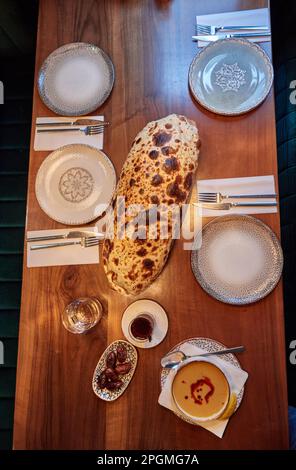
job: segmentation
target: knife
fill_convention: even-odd
[[[193,203],[193,205],[203,209],[220,210],[230,210],[231,208],[238,207],[276,207],[278,203],[274,202],[248,202],[242,203],[244,202],[232,203],[228,202],[226,203]]]
[[[261,33],[238,33],[219,35],[200,35],[192,36],[192,39],[196,41],[213,42],[217,41],[218,40],[230,38],[247,38],[260,37],[269,36],[272,34],[269,32],[265,32]]]
[[[57,122],[37,123],[36,124],[37,127],[41,127],[60,126],[79,126],[96,125],[100,125],[105,126],[109,125],[109,121],[104,121],[93,119],[89,119],[81,118],[83,119],[79,119],[72,121],[63,122],[61,121]]]
[[[104,238],[104,234],[100,232],[84,231],[72,231],[74,232],[69,232],[65,234],[59,234],[46,236],[28,237],[26,241],[29,242],[41,241],[52,240],[60,239],[77,238],[97,237],[101,237]]]

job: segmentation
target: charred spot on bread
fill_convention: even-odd
[[[136,182],[134,178],[131,178],[129,183],[130,187],[134,186]]]
[[[168,134],[168,133],[160,131],[153,135],[153,142],[155,146],[160,147],[164,145],[171,140],[171,134]]]
[[[161,148],[161,151],[164,156],[170,156],[168,155],[172,154],[176,153],[176,151],[173,147],[169,146],[165,146]]]
[[[103,256],[107,259],[108,259],[111,252],[113,248],[114,245],[115,244],[108,239],[106,239],[104,245],[103,252]]]
[[[182,182],[182,176],[181,175],[177,175],[175,179],[176,184],[181,184]]]
[[[183,202],[186,198],[186,193],[182,191],[181,190],[178,183],[175,180],[174,182],[169,184],[167,187],[167,195],[175,199],[176,202]]]
[[[179,170],[179,168],[180,166],[177,158],[173,156],[174,157],[167,158],[164,163],[163,168],[166,173],[169,174],[172,172]]]
[[[151,150],[148,155],[152,160],[156,160],[158,158],[159,152],[156,150]]]
[[[147,254],[147,250],[143,247],[139,249],[136,253],[138,256],[143,257]]]
[[[154,262],[154,261],[148,258],[145,258],[143,261],[143,265],[144,269],[148,270],[152,270],[155,263]]]
[[[156,195],[152,195],[150,199],[151,199],[152,204],[160,205],[159,204],[160,202],[158,196]]]
[[[136,275],[133,271],[130,271],[128,274],[128,278],[132,281],[134,281],[135,280],[137,276]]]
[[[113,260],[115,265],[118,266],[119,262],[119,259],[118,258],[114,258],[114,260]]]
[[[163,179],[161,175],[157,174],[155,174],[152,179],[151,184],[156,187],[157,186],[158,186],[163,183]]]
[[[172,124],[171,123],[167,123],[166,125],[165,123],[165,128],[168,129],[172,129]]]
[[[188,190],[190,190],[191,186],[192,186],[193,178],[193,172],[192,174],[191,172],[187,174],[185,178],[184,184],[184,188]]]

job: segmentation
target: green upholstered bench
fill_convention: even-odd
[[[1,71],[0,79],[4,85],[4,104],[0,106],[0,124],[1,128],[0,139],[0,339],[4,347],[4,364],[0,366],[0,449],[9,449],[12,445],[12,434],[17,354],[19,313],[21,290],[23,250],[27,180],[29,153],[34,70],[35,39],[37,27],[37,2],[5,0],[0,0],[0,49]]]

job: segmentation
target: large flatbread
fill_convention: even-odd
[[[170,207],[179,207],[188,201],[197,168],[199,140],[198,131],[194,122],[183,116],[172,114],[162,119],[148,123],[145,127],[136,137],[122,170],[113,200],[114,218],[109,220],[107,230],[110,238],[105,239],[103,249],[103,261],[106,274],[112,288],[122,293],[135,295],[147,288],[161,272],[167,260],[173,240],[172,231],[172,216],[169,211],[166,215],[168,222],[168,239],[162,239],[161,230],[163,215]],[[133,204],[141,205],[144,210],[140,212],[142,218],[136,218],[138,211],[124,211],[125,224],[122,223],[121,207],[119,201],[124,196],[126,208]],[[147,223],[143,221],[143,211],[147,221],[149,217],[154,221],[150,227],[150,238],[143,239],[143,229],[147,229]],[[122,227],[126,228],[126,233],[122,235]],[[155,212],[156,205],[160,208]]]

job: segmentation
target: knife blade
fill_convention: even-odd
[[[104,238],[104,234],[102,232],[82,231],[72,231],[74,232],[69,232],[65,234],[60,234],[44,236],[30,237],[28,237],[26,241],[29,242],[53,240],[61,239],[91,237],[99,237]]]
[[[203,209],[220,210],[230,210],[231,208],[240,207],[276,207],[278,203],[274,202],[259,202],[233,203],[229,202],[225,203],[205,203],[199,202],[201,203],[193,203],[193,205]]]
[[[63,121],[55,122],[49,122],[45,123],[45,122],[40,123],[36,123],[36,126],[39,127],[61,126],[78,126],[97,125],[108,126],[110,123],[107,121],[103,121],[95,119],[91,119],[81,118],[83,119],[79,119],[72,121],[67,121],[61,122]]]
[[[247,38],[260,37],[269,36],[272,34],[269,32],[264,32],[262,33],[235,33],[231,34],[215,35],[198,35],[192,36],[192,39],[196,41],[210,42],[214,42],[218,40],[230,38]]]

